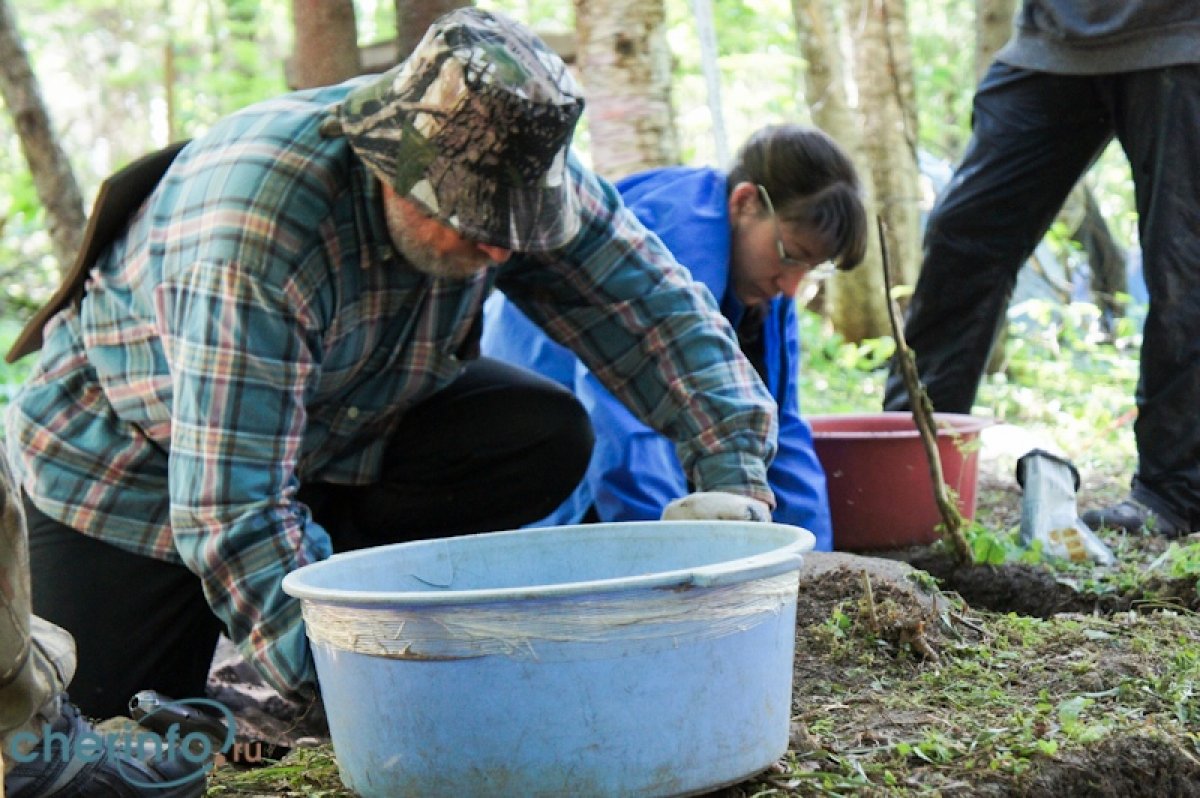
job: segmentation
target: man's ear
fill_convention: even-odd
[[[761,210],[761,206],[756,185],[747,181],[743,181],[736,184],[730,193],[728,201],[729,213],[731,218],[737,218],[745,216],[757,216]]]

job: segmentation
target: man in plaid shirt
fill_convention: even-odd
[[[80,656],[71,696],[89,715],[119,714],[137,689],[153,688],[177,697],[201,695],[217,636],[224,631],[270,683],[291,698],[313,697],[317,684],[298,605],[280,589],[285,574],[341,549],[515,527],[545,515],[571,492],[587,465],[592,435],[586,414],[569,393],[529,373],[476,355],[481,304],[495,286],[580,359],[638,416],[673,440],[695,493],[674,502],[665,516],[767,520],[774,500],[765,476],[776,445],[775,406],[712,299],[624,207],[612,187],[580,165],[568,148],[583,102],[563,63],[526,29],[498,14],[464,8],[438,20],[409,60],[387,73],[260,103],[230,117],[184,148],[124,231],[92,266],[83,299],[47,322],[40,361],[8,415],[8,447],[29,517],[35,612],[75,634]]]

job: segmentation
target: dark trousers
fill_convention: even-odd
[[[587,414],[570,392],[523,369],[484,358],[473,362],[458,380],[406,414],[389,447],[382,481],[365,487],[306,483],[298,494],[330,535],[335,552],[411,540],[514,528],[543,517],[568,496],[586,470],[593,438]],[[209,667],[222,625],[209,609],[197,577],[182,566],[136,555],[82,534],[47,517],[27,500],[34,612],[73,633],[78,651],[78,670],[68,692],[85,713],[99,718],[127,713],[127,700],[140,689],[154,689],[175,698],[203,697]]]
[[[1195,421],[1200,402],[1200,146],[1200,64],[1101,76],[1069,76],[1038,73],[994,63],[974,97],[973,137],[952,181],[930,215],[925,235],[923,264],[904,332],[936,410],[969,413],[993,343],[1001,329],[1018,271],[1044,235],[1074,184],[1115,136],[1129,159],[1135,184],[1139,235],[1150,302],[1142,346],[1135,432],[1140,459],[1133,483],[1134,495],[1169,518],[1200,530],[1200,425]],[[903,383],[893,363],[883,406],[894,411],[909,406]]]

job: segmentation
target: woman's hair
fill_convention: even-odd
[[[840,270],[850,270],[862,261],[867,244],[868,226],[861,185],[856,169],[846,152],[830,137],[819,129],[791,124],[763,126],[741,146],[728,178],[729,191],[742,181],[764,186],[781,221],[813,228],[832,245],[833,259]]]

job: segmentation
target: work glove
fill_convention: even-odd
[[[771,520],[771,510],[765,502],[752,498],[730,493],[712,491],[714,492],[696,492],[670,502],[664,509],[661,520],[725,520],[766,522]]]

